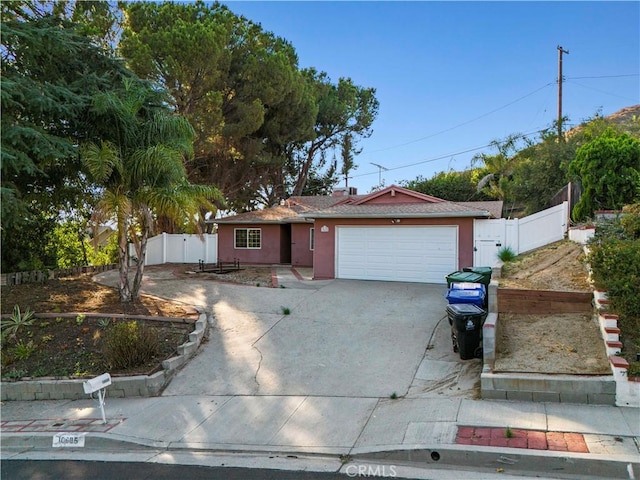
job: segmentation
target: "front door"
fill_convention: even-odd
[[[285,224],[281,225],[280,246],[280,264],[291,264],[291,251],[292,247],[291,240],[291,224]]]

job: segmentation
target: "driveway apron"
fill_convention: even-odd
[[[176,373],[162,395],[261,395],[359,397],[379,398],[393,395],[420,398],[442,396],[469,397],[477,386],[481,367],[480,360],[461,361],[451,349],[449,326],[446,317],[445,285],[345,280],[317,281],[297,281],[289,272],[278,272],[283,288],[242,286],[200,279],[176,279],[170,272],[145,275],[143,290],[147,293],[212,310],[213,320],[208,339],[183,369]],[[109,284],[118,280],[107,271],[98,281]]]
[[[194,286],[199,295],[205,295],[214,315],[214,327],[198,354],[175,376],[163,395],[288,395],[384,397],[396,392],[399,396],[407,392],[422,360],[433,330],[445,311],[444,287],[420,284],[335,280],[316,289],[273,289],[215,284]],[[169,287],[182,299],[190,294],[181,286]],[[155,291],[149,284],[144,290]]]

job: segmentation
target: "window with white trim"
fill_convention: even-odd
[[[315,238],[315,229],[316,228],[312,227],[310,229],[310,250],[312,251],[314,250]]]
[[[234,249],[261,249],[261,229],[251,228],[237,228],[234,232]]]

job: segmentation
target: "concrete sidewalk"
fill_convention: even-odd
[[[600,465],[602,476],[618,477],[611,472],[626,472],[630,463],[636,476],[640,473],[640,456],[638,449],[640,426],[637,409],[615,407],[442,398],[383,399],[333,397],[230,396],[171,396],[164,397],[106,400],[107,425],[103,425],[96,402],[91,400],[63,401],[7,402],[2,407],[1,438],[2,458],[31,458],[34,452],[46,453],[55,457],[62,449],[52,449],[52,437],[57,432],[86,432],[84,451],[125,452],[143,447],[164,451],[191,452],[258,452],[272,454],[317,454],[359,460],[430,464],[438,463],[483,462],[512,472],[537,461],[560,465],[563,471],[580,475],[579,465]],[[547,445],[519,443],[518,448],[505,446],[507,426],[516,440],[524,432],[544,432],[577,434],[565,438],[582,439],[587,450],[572,450],[571,445],[562,446],[550,440]],[[494,445],[483,441],[483,436],[500,441]],[[551,440],[559,435],[546,435]]]

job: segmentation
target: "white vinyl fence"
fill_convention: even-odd
[[[201,236],[193,234],[163,234],[148,239],[147,249],[145,261],[145,265],[153,265],[169,263],[198,263],[201,259],[206,263],[217,263],[218,241],[217,234],[205,234]],[[137,256],[134,244],[129,244],[130,256]]]
[[[504,247],[510,247],[515,254],[521,254],[548,244],[564,239],[567,232],[569,215],[568,201],[561,204],[520,219],[474,219],[474,266],[494,266],[498,260],[497,255],[500,249]]]

